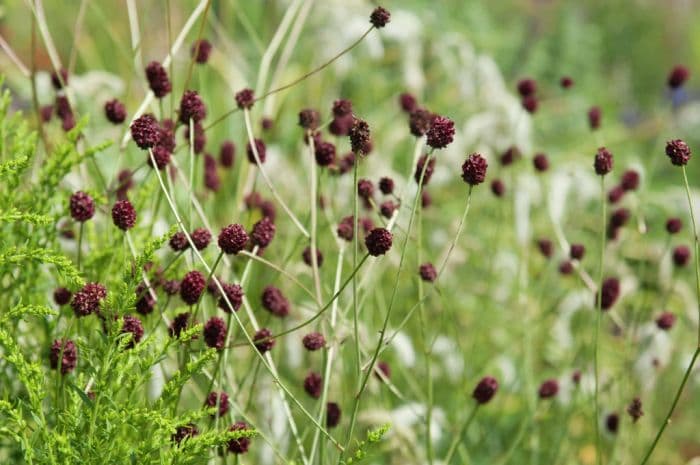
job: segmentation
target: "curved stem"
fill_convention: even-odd
[[[598,288],[596,296],[596,318],[594,340],[594,419],[595,435],[596,457],[596,464],[600,464],[602,460],[600,446],[600,427],[599,423],[600,415],[599,392],[599,343],[602,309],[602,298],[603,276],[606,235],[606,207],[605,178],[601,175],[601,231],[598,282]]]
[[[446,456],[444,462],[445,465],[449,465],[452,458],[456,452],[457,448],[462,441],[462,439],[471,423],[475,417],[478,410],[480,404],[476,403],[473,408],[471,412],[463,424],[458,433],[453,440],[449,448]]]

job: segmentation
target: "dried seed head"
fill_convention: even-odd
[[[316,332],[312,332],[304,336],[302,341],[305,348],[310,351],[316,351],[326,346],[326,341],[324,337],[321,333]]]
[[[691,151],[688,145],[684,141],[680,139],[676,139],[667,142],[665,150],[666,153],[673,165],[679,166],[683,166],[687,164],[691,156]]]
[[[49,356],[50,365],[51,369],[58,369],[59,361],[61,374],[65,375],[74,370],[77,364],[77,358],[78,354],[76,345],[72,340],[68,339],[64,340],[54,340],[51,346]]]
[[[370,255],[377,257],[378,256],[383,255],[391,249],[393,237],[390,231],[384,228],[375,228],[365,237],[365,244]]]
[[[251,109],[255,101],[254,91],[249,88],[245,88],[235,94],[235,98],[238,108],[242,110],[245,109]]]
[[[207,110],[203,101],[197,92],[193,90],[186,90],[183,94],[180,103],[179,119],[181,123],[189,126],[189,121],[199,122],[205,118],[207,114]]]
[[[123,123],[126,118],[126,109],[123,103],[116,99],[114,99],[105,103],[104,107],[105,115],[107,120],[114,124],[119,124]]]
[[[169,94],[172,90],[172,86],[165,69],[158,61],[153,61],[148,64],[145,70],[147,81],[148,79],[149,87],[157,98],[161,98]]]
[[[132,204],[127,200],[118,200],[114,205],[112,209],[112,215],[113,223],[120,229],[125,231],[134,227],[136,220],[136,212]]]
[[[90,195],[82,191],[78,191],[71,195],[70,199],[69,208],[71,216],[75,221],[84,222],[94,217],[95,207],[94,201]]]
[[[386,24],[390,22],[390,13],[385,9],[381,7],[376,7],[373,11],[370,16],[370,22],[376,29],[382,28],[386,26]]]
[[[249,237],[243,226],[239,224],[230,224],[222,229],[218,237],[218,244],[222,251],[227,254],[237,254],[244,249],[248,241]]]
[[[123,316],[123,321],[121,330],[121,334],[131,334],[131,339],[124,348],[130,349],[136,346],[136,344],[140,342],[143,336],[144,332],[143,326],[141,321],[139,318],[128,315]]]
[[[312,398],[317,399],[320,397],[323,387],[323,380],[320,374],[316,372],[310,372],[304,380],[304,389]]]
[[[200,64],[204,64],[208,62],[212,49],[212,44],[206,39],[202,39],[195,41],[191,48],[191,56],[195,59],[196,63]]]
[[[280,289],[273,286],[268,286],[264,288],[261,298],[262,306],[274,315],[278,317],[284,317],[289,314],[290,304]]]
[[[427,139],[426,141],[427,145],[435,149],[439,149],[447,147],[449,144],[453,142],[455,133],[454,122],[448,118],[443,116],[436,116],[432,121],[430,128],[426,133]]]
[[[131,134],[132,138],[139,148],[144,149],[144,150],[152,147],[157,144],[160,138],[160,129],[157,120],[150,114],[145,114],[134,120],[130,127]]]
[[[206,281],[203,275],[199,271],[193,270],[185,275],[180,284],[180,296],[185,303],[189,305],[193,305],[197,303],[203,292],[206,285]]]
[[[668,77],[667,81],[669,88],[676,89],[682,86],[689,77],[690,73],[688,69],[684,66],[680,65],[676,65],[671,71]]]
[[[274,346],[276,341],[272,336],[272,334],[270,330],[266,328],[260,328],[255,334],[253,338],[254,343],[256,348],[260,353],[264,353],[270,351]]]
[[[224,320],[218,317],[211,317],[205,324],[203,328],[203,335],[205,343],[208,347],[220,350],[224,347],[227,329]]]
[[[609,173],[613,168],[613,154],[608,150],[604,146],[598,149],[594,159],[594,166],[596,174],[603,176]]]
[[[485,179],[488,166],[486,159],[478,153],[472,153],[462,165],[462,179],[471,186],[474,186],[483,183]]]
[[[472,396],[478,404],[485,404],[489,402],[497,392],[499,385],[496,379],[490,376],[486,376],[478,383],[473,392]]]

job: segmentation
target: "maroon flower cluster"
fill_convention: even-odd
[[[125,348],[129,349],[134,348],[136,344],[140,342],[143,336],[144,332],[143,326],[141,321],[139,318],[128,315],[125,315],[122,320],[121,334],[130,334],[132,339],[126,344]]]
[[[490,376],[486,376],[478,383],[473,392],[472,396],[478,404],[486,404],[493,398],[497,391],[499,386],[498,381],[494,378]]]
[[[83,288],[74,294],[71,306],[74,312],[77,317],[83,317],[99,311],[101,301],[107,296],[107,292],[104,286],[98,283],[88,283],[83,286]]]
[[[119,124],[123,123],[126,118],[126,109],[123,103],[116,99],[112,99],[114,100],[107,101],[104,106],[105,115],[108,121],[114,124]]]
[[[239,109],[250,109],[254,105],[255,99],[253,90],[249,88],[245,88],[235,94],[235,100]]]
[[[250,236],[252,244],[263,249],[269,246],[275,235],[276,228],[272,220],[268,217],[264,217],[256,223],[254,225]]]
[[[432,119],[430,127],[426,134],[427,139],[426,141],[427,145],[435,149],[439,149],[447,147],[454,139],[455,130],[453,121],[446,117],[442,116],[437,116]]]
[[[218,317],[211,317],[205,324],[203,328],[203,334],[204,340],[207,346],[219,350],[223,348],[225,343],[227,329],[224,320]]]
[[[208,62],[212,49],[212,44],[208,40],[204,39],[200,39],[195,41],[191,48],[191,54],[192,56],[198,64],[205,64]]]
[[[53,369],[58,369],[60,364],[60,370],[63,375],[67,374],[73,371],[76,367],[78,354],[76,345],[72,340],[68,339],[64,340],[54,340],[51,346],[49,356],[50,367]]]
[[[326,341],[324,337],[321,333],[316,332],[312,332],[304,336],[302,341],[303,345],[307,350],[311,351],[315,351],[325,347]]]
[[[193,90],[188,90],[184,92],[180,102],[179,119],[181,123],[189,125],[189,121],[199,122],[205,118],[207,113],[206,106],[197,92]]]
[[[478,153],[474,153],[469,156],[462,166],[462,179],[471,186],[474,186],[483,183],[485,179],[488,166],[486,159]]]
[[[71,216],[73,219],[79,222],[84,222],[92,218],[95,212],[95,206],[94,201],[91,196],[86,193],[81,191],[78,191],[71,195],[69,208]]]
[[[611,152],[604,147],[598,148],[598,150],[594,158],[594,168],[597,175],[603,176],[609,173],[613,168],[613,156]]]
[[[158,123],[154,116],[150,114],[144,114],[132,122],[130,129],[132,138],[139,148],[146,150],[154,146],[159,142],[161,135]]]
[[[304,380],[303,386],[305,391],[313,398],[318,399],[321,394],[323,386],[323,380],[320,374],[316,372],[310,372]]]
[[[289,314],[290,304],[280,289],[273,286],[268,286],[264,288],[261,299],[262,306],[272,314],[278,317],[284,317]]]
[[[393,237],[390,231],[384,228],[375,228],[365,237],[365,244],[370,255],[377,257],[386,253],[391,249]]]
[[[688,145],[684,141],[680,139],[676,139],[667,142],[665,150],[666,154],[670,159],[672,164],[678,166],[683,166],[687,164],[690,159],[691,155],[691,151]]]
[[[205,401],[205,407],[212,408],[218,408],[218,417],[224,417],[229,411],[230,405],[229,401],[229,397],[227,393],[223,391],[219,393],[215,392],[210,392],[207,397]]]
[[[145,70],[147,80],[150,88],[157,98],[162,98],[170,93],[172,89],[172,86],[168,77],[167,72],[163,66],[158,61],[153,61],[148,64]]]
[[[198,271],[194,270],[187,273],[182,280],[180,286],[180,295],[182,299],[187,305],[195,305],[201,296],[206,284],[205,277]]]
[[[120,229],[125,231],[134,227],[136,220],[136,212],[131,203],[127,200],[118,200],[114,205],[112,209],[112,215],[113,223]]]
[[[255,332],[253,339],[254,343],[257,350],[262,354],[271,350],[274,346],[276,341],[272,336],[272,334],[270,330],[266,328],[262,328]]]

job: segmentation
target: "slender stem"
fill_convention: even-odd
[[[605,177],[601,175],[601,226],[599,266],[598,279],[598,288],[596,298],[596,316],[594,342],[594,419],[596,454],[596,464],[600,464],[602,459],[601,455],[600,432],[600,427],[599,423],[600,415],[599,392],[599,343],[602,309],[602,294],[604,263],[606,236],[606,206]]]
[[[353,213],[353,269],[357,269],[359,230],[359,226],[358,190],[358,175],[359,155],[356,155],[353,165],[353,182],[352,187]],[[352,284],[353,331],[355,346],[355,352],[358,384],[361,379],[361,360],[359,335],[358,312],[357,283],[357,275],[353,275]]]
[[[315,158],[315,151],[314,142],[311,131],[307,131],[307,136],[309,151],[310,173],[310,212],[311,219],[310,244],[312,272],[314,281],[317,303],[322,301],[318,259],[317,254],[317,216],[318,197],[317,193],[318,185],[317,168]]]
[[[458,433],[453,440],[448,450],[448,452],[444,461],[444,465],[449,465],[451,460],[468,429],[470,425],[475,417],[478,410],[480,404],[476,403],[472,409],[469,415],[463,424]]]
[[[84,223],[82,220],[80,223],[78,236],[77,249],[77,267],[79,271],[81,268],[82,246],[82,243],[84,231]]]

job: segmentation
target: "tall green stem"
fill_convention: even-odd
[[[602,293],[603,279],[604,261],[606,237],[606,205],[605,178],[601,175],[601,226],[598,286],[596,301],[596,319],[594,341],[594,420],[595,434],[596,456],[596,464],[600,464],[601,460],[600,427],[599,422],[600,416],[599,393],[599,341],[602,311]]]

